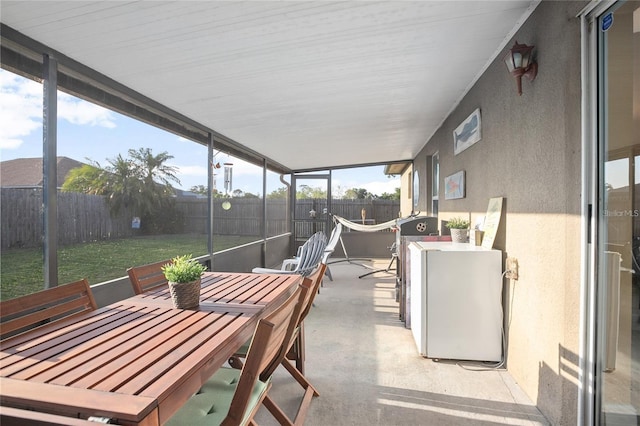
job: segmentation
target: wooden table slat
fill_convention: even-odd
[[[215,324],[207,329],[216,330],[205,337],[213,340],[219,329],[224,327],[233,322],[234,317],[227,315],[217,315],[212,316],[202,315],[191,315],[188,319],[166,328],[163,332],[149,338],[126,351],[123,355],[107,364],[100,370],[96,370],[92,375],[104,378],[101,382],[90,385],[94,389],[118,392],[128,392],[136,394],[159,378],[161,374],[153,374],[153,368],[166,369],[165,365],[172,365],[189,351],[191,345],[199,343],[195,340],[208,325]],[[89,385],[89,381],[83,380],[73,384],[75,386]],[[117,373],[107,370],[115,367]],[[127,390],[123,390],[122,386],[127,386]]]
[[[83,343],[92,341],[97,335],[103,338],[107,335],[104,327],[115,328],[122,324],[126,324],[138,315],[138,312],[131,312],[132,316],[123,311],[121,316],[114,319],[114,315],[92,317],[93,321],[87,320],[80,326],[68,329],[68,333],[64,335],[64,330],[58,330],[52,334],[52,339],[44,341],[42,337],[36,339],[41,343],[34,345],[25,345],[23,351],[21,347],[14,347],[10,350],[11,356],[5,357],[2,361],[3,375],[7,377],[22,371],[36,364],[44,364],[49,360],[59,363],[61,354]],[[137,311],[149,308],[139,307]],[[19,378],[28,378],[28,374]]]
[[[175,313],[165,311],[158,313],[156,309],[147,311],[139,311],[140,316],[127,323],[108,330],[98,339],[94,338],[81,345],[69,349],[68,353],[61,357],[55,365],[32,376],[34,380],[45,382],[49,381],[61,385],[71,385],[83,377],[92,377],[97,369],[106,364],[114,357],[120,356],[121,351],[128,345],[136,345],[135,337],[158,326],[179,322],[180,318],[175,318]],[[151,316],[150,321],[145,314]]]
[[[100,315],[100,318],[109,318],[120,313],[116,310],[117,306],[110,306],[93,312],[87,312],[80,316],[62,320],[40,327],[34,329],[16,336],[0,341],[0,360],[4,360],[12,354],[14,350],[24,351],[32,347],[40,345],[44,343],[52,344],[56,344],[54,339],[59,336],[66,336],[74,330],[85,326],[88,322],[97,323],[96,315]]]
[[[159,377],[165,375],[188,375],[190,371],[199,369],[204,365],[210,363],[218,351],[223,351],[225,355],[217,369],[247,340],[243,341],[239,338],[232,340],[236,336],[246,336],[250,338],[253,331],[251,324],[257,322],[256,318],[228,315],[224,317],[234,326],[221,328],[216,324],[212,324],[190,338],[185,340],[172,352],[166,355],[162,360],[151,365],[147,374]],[[148,387],[140,391],[140,395],[162,395],[172,387],[163,385],[161,380],[149,382]],[[143,378],[138,376],[121,388],[119,392],[130,392],[144,384]],[[198,336],[212,336],[205,339],[199,339]],[[233,345],[237,345],[233,349],[229,347]]]

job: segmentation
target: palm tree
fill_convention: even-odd
[[[128,151],[130,158],[132,158],[139,170],[138,171],[144,182],[145,187],[148,189],[154,188],[153,193],[156,187],[164,192],[170,192],[173,190],[172,183],[180,184],[180,180],[176,175],[178,168],[174,166],[170,166],[164,163],[174,157],[170,155],[166,151],[154,156],[150,148],[140,148],[137,150],[131,149]]]
[[[108,182],[108,176],[98,163],[95,163],[91,165],[85,164],[80,167],[75,168],[69,171],[63,184],[61,189],[65,192],[76,192],[95,195],[104,195]]]
[[[137,214],[141,216],[148,216],[153,215],[153,212],[164,207],[168,198],[174,194],[172,183],[180,184],[180,180],[176,175],[178,168],[164,163],[174,157],[166,151],[154,156],[150,148],[140,148],[137,150],[129,149],[128,152],[130,160],[137,183],[140,187],[136,196],[135,206]]]
[[[109,174],[108,184],[106,185],[105,194],[110,207],[113,213],[116,214],[123,208],[129,208],[138,216],[145,207],[141,195],[143,192],[143,183],[139,178],[136,165],[133,161],[123,158],[120,153],[116,158],[107,160],[110,165],[104,168]]]

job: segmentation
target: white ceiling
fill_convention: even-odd
[[[502,52],[513,33],[539,1],[252,1],[248,2],[230,1],[0,1],[1,22],[75,60],[293,170],[310,169],[413,159],[493,58]]]

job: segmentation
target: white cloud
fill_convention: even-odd
[[[24,142],[20,139],[13,139],[7,138],[9,139],[0,139],[0,149],[8,149],[10,150],[19,148],[22,144]],[[2,121],[0,118],[0,122]]]
[[[395,189],[401,187],[400,178],[396,179],[391,179],[384,181],[378,181],[363,183],[357,186],[367,190],[368,192],[379,196],[386,192],[387,193],[391,194],[395,193]]]
[[[80,125],[86,125],[103,127],[108,128],[116,128],[114,113],[107,109],[95,104],[84,101],[67,94],[58,93],[58,117],[64,119],[73,124]]]
[[[332,179],[332,195],[338,197],[343,196],[346,190],[354,188],[364,188],[370,193],[380,196],[385,192],[391,194],[395,193],[396,188],[401,188],[401,179],[398,177],[379,181],[373,181],[363,182],[352,179],[348,181],[344,181],[339,179]]]
[[[213,171],[221,176],[224,172],[224,163],[232,163],[233,175],[234,177],[241,176],[254,176],[258,177],[262,180],[262,168],[258,166],[249,163],[240,159],[236,158],[227,157],[225,154],[215,156],[214,161],[215,162],[220,164],[221,168]]]
[[[40,128],[42,124],[42,86],[37,83],[20,77],[5,71],[0,71],[0,149],[18,149],[23,142],[22,138],[27,136],[32,132]]]
[[[207,177],[207,171],[206,167],[193,165],[187,166],[171,165],[179,169],[179,177],[184,176]]]
[[[41,84],[0,69],[0,149],[16,149],[21,146],[25,137],[42,128],[42,103],[43,89]],[[84,101],[63,93],[58,92],[58,117],[76,125],[87,125],[111,128],[116,126],[114,113],[100,106]]]

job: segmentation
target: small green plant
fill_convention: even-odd
[[[458,217],[454,217],[447,222],[446,226],[450,229],[468,229],[470,224],[469,220]]]
[[[162,266],[162,270],[166,279],[171,282],[180,283],[185,283],[194,281],[200,278],[202,274],[207,268],[196,260],[192,259],[192,255],[190,255],[177,256],[172,259],[171,263]]]

